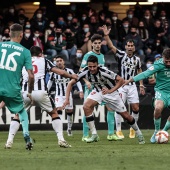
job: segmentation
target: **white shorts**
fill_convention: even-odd
[[[121,97],[124,102],[125,103],[127,99],[128,104],[139,103],[139,98],[137,89],[136,85],[127,85],[123,87],[120,87],[118,90]]]
[[[54,101],[49,97],[47,92],[43,90],[38,90],[36,91],[32,91],[32,93],[33,105],[38,106],[43,110],[47,112],[51,112],[55,106],[54,103]],[[23,93],[23,97],[25,105],[25,109],[28,110],[30,109],[32,105],[30,100],[29,97],[27,97],[28,92],[26,91],[24,92]]]
[[[62,107],[64,102],[66,98],[65,96],[60,96],[56,95],[55,98],[55,104],[56,108],[61,107]],[[70,95],[69,100],[70,104],[65,107],[65,109],[73,109],[73,100],[72,95]]]
[[[87,99],[91,99],[99,103],[100,105],[102,101],[106,102],[106,105],[113,110],[117,112],[125,112],[127,110],[125,105],[123,101],[120,97],[118,92],[116,91],[110,94],[108,94],[102,95],[102,92],[97,92],[94,90],[88,95]]]

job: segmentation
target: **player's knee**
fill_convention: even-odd
[[[91,110],[92,106],[91,107],[90,103],[84,103],[83,108],[84,111]]]

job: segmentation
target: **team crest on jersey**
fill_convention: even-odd
[[[154,66],[152,66],[147,69],[151,70],[154,70]]]

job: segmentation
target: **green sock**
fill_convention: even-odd
[[[163,129],[164,131],[168,131],[170,128],[170,121],[168,119]]]
[[[114,133],[114,116],[115,112],[113,111],[107,111],[107,117],[108,129],[108,133],[109,135],[113,135]]]
[[[29,136],[29,132],[28,127],[29,126],[28,115],[25,109],[23,109],[23,110],[19,112],[19,118],[22,125],[23,133],[23,135],[24,137]]]
[[[84,115],[83,117],[83,136],[88,136],[89,134],[89,127],[86,121],[86,117]]]
[[[161,118],[157,119],[154,118],[155,131],[159,131],[160,130],[161,122]]]

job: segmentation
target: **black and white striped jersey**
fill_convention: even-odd
[[[120,51],[122,50],[117,49],[116,53],[115,56],[116,54],[116,59],[118,62],[118,75],[119,75],[126,80],[127,80],[135,76],[136,75],[136,71],[141,68],[141,62],[139,57],[135,55],[131,56],[133,57],[128,57],[126,52],[124,51]]]
[[[48,90],[50,90],[52,83],[52,81],[55,81],[56,87],[56,95],[59,96],[65,96],[66,94],[66,89],[68,84],[71,79],[69,78],[61,77],[63,76],[53,73],[52,73],[49,80],[48,85],[47,83]],[[70,74],[75,74],[73,70],[68,68],[63,69]],[[79,90],[79,91],[83,91],[82,88],[82,86],[80,82],[77,82],[77,86]]]
[[[56,66],[52,63],[52,62],[45,58],[41,57],[32,57],[32,61],[34,76],[34,89],[32,90],[47,90],[47,86],[45,80],[45,79],[47,72],[48,72],[54,67]],[[27,91],[28,89],[28,74],[24,67],[22,71],[22,91]]]
[[[98,68],[98,73],[96,74],[91,74],[89,70],[88,71],[88,67],[86,67],[78,73],[78,81],[82,79],[83,78],[84,78],[90,82],[93,86],[96,91],[99,92],[101,91],[103,87],[105,87],[109,89],[113,88],[115,85],[115,81],[117,74],[109,70],[106,67],[100,66]]]

